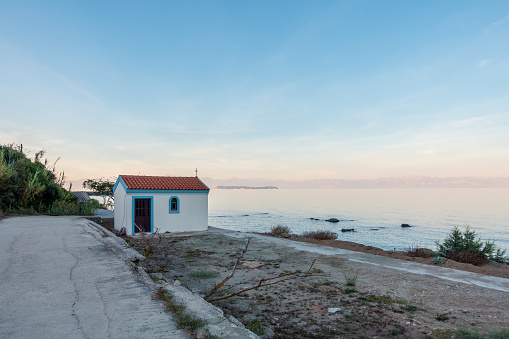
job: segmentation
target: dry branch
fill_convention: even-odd
[[[247,240],[245,248],[243,249],[239,255],[230,275],[225,278],[218,284],[212,288],[210,292],[206,295],[205,300],[209,300],[209,298],[217,292],[226,282],[232,278],[240,262],[244,256],[247,250],[249,245],[252,238],[251,237]]]
[[[156,227],[155,231],[148,236],[146,236],[144,231],[140,226],[135,223],[134,224],[136,228],[139,232],[140,238],[143,248],[143,250],[145,258],[147,258],[154,254],[156,249],[161,243],[164,237],[163,235],[159,233],[159,229],[157,228]],[[155,240],[153,239],[156,238]]]
[[[217,297],[213,297],[213,295],[218,293],[221,288],[233,277],[238,265],[244,256],[248,248],[251,238],[249,238],[244,249],[240,253],[230,275],[214,287],[205,297],[205,301],[211,302],[226,299],[245,292],[251,290],[284,282],[285,281],[313,276],[324,276],[322,275],[310,273],[317,259],[314,260],[308,270],[304,273],[300,270],[285,273],[281,275],[262,279],[258,281],[255,285],[250,286],[224,296]],[[236,286],[248,284],[250,282],[242,282],[230,286],[229,289]]]

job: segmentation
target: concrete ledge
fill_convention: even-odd
[[[91,229],[95,230],[95,234],[92,234],[109,248],[117,252],[121,252],[124,257],[131,262],[137,259],[142,260],[146,258],[138,252],[133,248],[128,245],[123,239],[118,237],[113,233],[107,229],[97,223],[85,218],[88,225],[93,227]]]
[[[186,307],[186,311],[196,316],[205,320],[207,324],[204,328],[208,330],[210,334],[222,338],[260,338],[256,334],[244,328],[239,326],[225,317],[222,310],[205,301],[205,300],[184,287],[165,283],[163,286],[166,290],[172,293],[176,302],[182,304]],[[145,258],[132,247],[128,246],[126,242],[102,226],[92,221],[83,219],[83,223],[89,226],[92,231],[91,234],[98,239],[110,249],[124,257],[127,262],[131,263],[137,259],[143,260]],[[162,285],[154,283],[147,273],[139,268],[138,272],[143,282],[153,290],[155,290]]]
[[[186,306],[187,311],[200,318],[204,319],[207,323],[206,327],[210,334],[222,338],[259,338],[256,334],[242,327],[238,326],[224,316],[224,314],[222,310],[205,301],[204,299],[194,294],[186,288],[181,286],[177,286],[170,284],[164,284],[163,287],[173,295],[175,301]]]

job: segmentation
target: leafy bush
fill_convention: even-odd
[[[89,189],[99,196],[103,197],[103,202],[100,207],[107,209],[113,208],[113,204],[114,196],[113,188],[115,184],[116,179],[112,181],[107,179],[101,178],[99,179],[88,179],[83,182],[83,188]]]
[[[41,163],[41,159],[44,155],[44,151],[37,152],[32,160],[27,158],[25,154],[21,152],[21,146],[12,145],[0,145],[0,210],[6,211],[23,209],[39,211],[42,208],[46,208],[55,202],[59,200],[65,195],[60,185],[63,181],[63,174],[57,175],[55,171],[55,166],[49,166],[47,160]]]
[[[93,215],[95,211],[98,207],[98,202],[94,198],[85,203],[79,203],[75,201],[68,201],[62,200],[54,202],[52,205],[45,210],[41,210],[40,212],[45,213],[52,215]]]
[[[11,145],[0,145],[0,211],[31,214],[46,213],[53,215],[90,215],[98,207],[93,203],[79,204],[75,196],[63,188],[64,180],[64,173],[56,173],[55,164],[49,165],[47,160],[42,161],[45,151],[38,151],[33,159],[29,159],[22,151],[21,146]]]
[[[445,263],[445,259],[441,257],[435,257],[432,259],[432,263],[435,265],[439,265]]]
[[[440,255],[453,260],[466,263],[470,263],[476,265],[481,265],[487,262],[487,260],[493,260],[499,262],[508,262],[508,258],[505,255],[505,251],[495,246],[494,242],[488,241],[484,241],[477,237],[474,231],[467,226],[463,234],[458,227],[454,227],[449,235],[445,239],[443,243],[437,241],[436,244]]]
[[[320,230],[316,231],[308,231],[303,233],[303,237],[311,238],[319,240],[335,240],[338,238],[338,234],[328,230]]]
[[[285,236],[290,234],[290,228],[284,225],[278,224],[277,226],[273,226],[271,229],[270,234],[274,236],[281,237]]]

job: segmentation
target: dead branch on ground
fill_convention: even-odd
[[[207,300],[208,301],[211,296],[218,292],[219,289],[224,286],[225,283],[232,278],[240,262],[244,256],[247,250],[249,245],[252,238],[250,237],[249,237],[246,243],[246,245],[239,255],[230,275],[225,278],[218,284],[212,288],[210,292],[206,295],[205,300]]]
[[[317,259],[314,260],[308,270],[305,272],[298,270],[285,273],[278,276],[260,279],[256,284],[250,286],[223,296],[212,297],[219,292],[222,287],[233,277],[238,266],[245,254],[252,238],[248,238],[245,248],[241,251],[233,268],[231,273],[218,284],[212,288],[210,292],[205,297],[205,301],[211,302],[226,299],[238,295],[247,291],[281,283],[290,280],[315,276],[324,276],[321,274],[316,274],[312,273],[312,269]],[[224,291],[240,285],[253,284],[250,282],[242,282],[230,286],[222,291]]]

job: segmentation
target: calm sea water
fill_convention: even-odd
[[[418,246],[434,248],[436,240],[442,240],[451,230],[454,225],[464,229],[467,224],[483,239],[495,241],[496,245],[509,251],[509,189],[349,189],[327,190],[281,190],[211,190],[209,197],[209,226],[242,231],[267,232],[275,225],[282,224],[288,226],[293,233],[299,234],[308,230],[331,230],[339,234],[339,240],[345,240],[378,247],[388,250],[396,249],[401,250],[411,246]],[[337,224],[323,221],[331,217],[343,220]],[[355,232],[341,232],[342,228],[354,228]],[[401,228],[402,222],[414,226],[410,228]],[[319,218],[319,222],[308,218]]]

